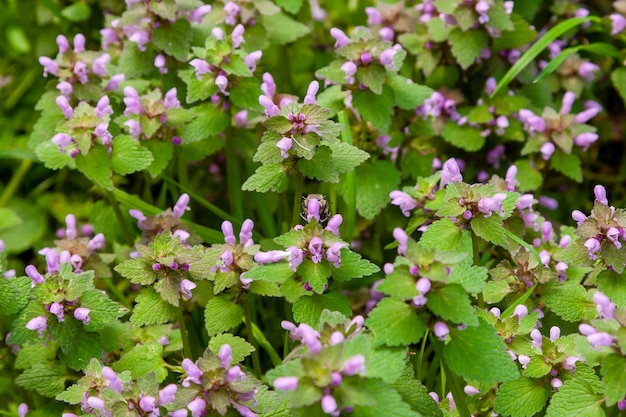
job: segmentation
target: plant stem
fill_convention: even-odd
[[[356,196],[355,171],[354,170],[345,174],[346,189],[348,191],[344,197],[347,203],[348,207],[344,214],[345,214],[347,229],[347,234],[346,239],[348,243],[352,242],[354,236],[354,232],[356,219]],[[353,144],[351,128],[345,111],[338,112],[338,120],[344,127],[341,135],[343,143]]]
[[[104,281],[108,289],[122,305],[132,311],[132,305],[120,290],[117,286],[112,278],[103,278]]]
[[[299,223],[300,216],[302,204],[302,193],[304,178],[299,172],[295,176],[295,181],[294,200],[292,214],[292,220],[291,227],[292,227]]]
[[[258,350],[258,344],[253,334],[253,326],[254,322],[252,319],[250,304],[253,300],[250,293],[244,300],[243,305],[246,328],[246,330],[248,341],[255,349],[252,353],[252,358],[253,366],[256,376],[260,379],[262,375],[262,371],[260,362],[260,358]]]
[[[31,160],[24,159],[21,163],[17,170],[13,175],[10,180],[0,197],[0,207],[4,207],[8,202],[11,198],[15,192],[17,188],[22,181],[32,164]]]
[[[179,301],[178,321],[179,323],[181,338],[183,345],[183,350],[185,357],[193,360],[194,359],[192,352],[191,346],[189,340],[189,336],[188,331],[186,325],[184,311],[184,305],[182,297]]]
[[[475,266],[480,266],[480,253],[478,245],[478,239],[476,235],[472,232],[472,240],[473,258],[473,262]],[[478,294],[478,304],[481,309],[485,308],[484,307],[483,295],[482,292]]]
[[[235,135],[232,133],[232,129],[228,128],[226,132],[226,139],[225,152],[226,160],[227,180],[231,213],[240,223],[243,219],[243,194],[241,188],[241,176],[239,162],[236,152],[235,141]]]
[[[115,215],[121,228],[128,245],[133,248],[134,242],[134,237],[130,230],[126,221],[122,213],[118,202],[114,194],[110,191],[106,191],[106,195],[112,208],[113,208]]]

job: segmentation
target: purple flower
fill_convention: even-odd
[[[549,337],[552,342],[556,341],[560,336],[561,330],[558,326],[552,326],[550,329],[550,337]]]
[[[180,102],[177,97],[177,89],[174,87],[167,91],[164,97],[163,103],[167,109],[180,108],[181,106]]]
[[[329,262],[333,264],[335,268],[340,268],[341,262],[341,249],[346,245],[342,242],[335,242],[328,248],[326,254],[326,258]]]
[[[492,212],[498,212],[501,217],[504,217],[505,213],[502,203],[507,196],[507,193],[497,193],[492,197],[486,197],[481,199],[478,204],[478,210],[486,214],[484,217],[489,218],[492,214]]]
[[[579,225],[583,223],[587,218],[587,217],[585,214],[578,210],[573,210],[571,216],[572,214],[572,217],[578,224]]]
[[[109,96],[103,95],[98,101],[95,111],[96,116],[100,118],[113,114],[113,110],[110,105],[110,101],[108,97]]]
[[[574,92],[568,91],[564,94],[560,111],[561,112],[559,113],[563,115],[571,113],[571,109],[576,97]]]
[[[107,71],[106,67],[109,63],[111,58],[109,54],[105,53],[94,60],[92,66],[92,72],[97,75],[104,77],[107,75]]]
[[[201,24],[204,17],[206,15],[212,10],[212,6],[207,4],[205,4],[195,9],[187,16],[187,20],[191,23],[196,23]]]
[[[339,227],[341,226],[343,219],[341,215],[340,214],[336,214],[330,218],[327,225],[325,229],[330,231],[337,236],[339,236]]]
[[[398,253],[401,255],[406,255],[406,250],[407,252],[408,246],[409,238],[407,234],[403,229],[399,228],[395,228],[393,231],[393,237],[397,240],[399,244],[398,249]]]
[[[56,37],[56,42],[59,48],[59,52],[60,54],[64,54],[68,49],[69,51],[69,42],[67,38],[63,35],[61,34]]]
[[[218,357],[221,361],[222,368],[227,369],[229,368],[231,364],[233,359],[232,354],[232,348],[227,344],[223,344],[220,348],[219,350]]]
[[[551,142],[546,142],[541,146],[540,151],[544,160],[549,160],[552,155],[555,151],[556,150],[555,145]]]
[[[324,396],[323,394],[321,401],[321,405],[323,412],[327,414],[336,415],[337,409],[337,403],[334,397],[330,394],[325,394]]]
[[[125,74],[116,74],[111,77],[105,88],[106,91],[115,91],[119,89],[120,85],[125,79]]]
[[[184,193],[178,198],[177,202],[173,208],[173,213],[176,218],[181,218],[185,211],[191,210],[189,206],[188,208],[188,204],[190,200],[189,194]]]
[[[88,71],[87,64],[81,61],[79,61],[75,63],[73,71],[76,76],[77,76],[80,83],[85,85],[88,81]]]
[[[56,86],[56,87],[60,92],[63,96],[69,97],[72,93],[73,92],[73,88],[72,84],[66,81],[60,81]]]
[[[369,26],[382,24],[382,16],[381,14],[376,8],[372,7],[367,7],[366,6],[365,11],[368,17],[367,22]]]
[[[45,255],[47,270],[50,274],[54,274],[58,272],[59,272],[58,254],[53,250],[48,250],[45,254]]]
[[[32,286],[33,288],[36,284],[40,284],[45,282],[45,281],[41,274],[39,273],[34,265],[28,265],[25,269],[25,273],[31,278],[32,282]]]
[[[258,50],[250,53],[244,58],[244,62],[249,68],[253,73],[256,69],[257,62],[261,59],[262,55],[262,51]]]
[[[578,75],[586,81],[589,82],[593,81],[595,77],[594,73],[600,70],[599,66],[590,62],[583,62],[578,68]]]
[[[233,228],[232,223],[226,220],[222,223],[221,228],[223,234],[224,234],[225,238],[225,242],[230,245],[236,245],[236,237],[235,237]]]
[[[216,85],[224,96],[229,96],[229,92],[225,90],[228,86],[228,80],[226,76],[221,74],[216,77],[215,82]]]
[[[365,372],[365,358],[362,354],[357,354],[349,359],[344,365],[342,372],[343,374],[348,376],[358,374],[363,376]]]
[[[43,77],[47,77],[49,73],[54,75],[57,76],[59,68],[57,63],[53,60],[48,57],[42,56],[40,57],[39,58],[39,63],[43,66],[44,70]]]
[[[480,390],[470,385],[466,385],[464,388],[464,391],[466,395],[471,396],[476,395],[480,393]]]
[[[384,66],[389,70],[393,70],[394,68],[394,63],[393,59],[397,51],[395,48],[388,48],[382,52],[379,58],[379,60],[380,64]]]
[[[614,227],[610,227],[607,231],[606,233],[606,237],[614,244],[617,249],[620,249],[622,245],[619,241],[619,237],[621,236],[620,230],[618,228]]]
[[[530,334],[530,336],[532,340],[532,346],[541,351],[542,347],[543,336],[541,334],[538,329],[533,329]]]
[[[225,4],[224,9],[225,14],[226,12],[226,16],[224,20],[224,23],[228,25],[233,26],[236,24],[236,19],[240,11],[240,10],[239,6],[235,3],[231,1],[230,1]],[[235,46],[232,47],[235,48]]]
[[[245,42],[243,36],[245,30],[243,25],[239,24],[233,29],[232,35],[231,33],[232,45],[233,49],[234,49],[238,48],[241,44]]]
[[[592,143],[596,142],[599,137],[598,134],[591,132],[585,132],[575,136],[573,140],[576,145],[580,147],[585,151],[587,150]]]
[[[119,377],[111,368],[107,366],[103,366],[102,371],[102,375],[107,381],[108,387],[118,393],[122,393],[123,389],[123,384]]]
[[[77,320],[82,321],[84,325],[88,325],[90,322],[90,317],[89,315],[91,310],[87,308],[82,307],[78,307],[74,312],[74,316]]]
[[[595,201],[596,200],[602,204],[607,205],[608,205],[608,200],[606,196],[606,189],[601,185],[596,185],[594,188]]]
[[[29,330],[36,330],[38,333],[39,338],[43,338],[43,331],[46,330],[47,326],[47,316],[38,316],[28,321],[28,322],[25,327]]]
[[[105,401],[100,398],[92,396],[91,396],[87,398],[87,403],[91,408],[103,411],[105,407]]]
[[[330,31],[331,36],[336,40],[334,47],[337,48],[345,46],[350,43],[350,40],[343,31],[337,28],[331,28]]]
[[[416,288],[418,292],[423,295],[427,294],[430,291],[431,287],[431,281],[427,278],[420,278],[417,282],[416,284]]]
[[[73,110],[68,101],[67,97],[61,95],[56,97],[55,101],[58,106],[61,110],[63,114],[67,119],[71,119],[74,117]]]
[[[265,95],[260,95],[258,100],[261,105],[265,108],[265,115],[268,117],[272,117],[277,115],[280,114],[280,110],[277,105],[273,102],[271,98]]]
[[[355,82],[355,79],[354,75],[356,74],[357,70],[357,66],[354,62],[350,61],[348,61],[343,64],[342,64],[340,68],[346,75],[346,81],[349,85]]]
[[[594,302],[596,303],[596,307],[600,317],[601,318],[615,319],[615,310],[616,306],[612,303],[608,297],[599,291],[594,293],[593,298]]]
[[[206,407],[206,401],[202,398],[198,397],[188,403],[187,407],[192,413],[192,417],[200,417],[204,416]]]
[[[323,255],[323,242],[321,238],[315,235],[310,241],[308,247],[310,256],[313,263],[318,263],[322,261]]]
[[[602,108],[600,104],[592,100],[585,101],[585,110],[577,114],[574,118],[573,123],[585,123],[592,118],[602,111]]]
[[[447,325],[443,322],[436,322],[433,328],[434,335],[441,340],[445,340],[448,337],[449,333],[449,329]]]
[[[626,29],[626,18],[623,16],[619,14],[610,14],[609,18],[611,22],[611,35],[616,35]]]
[[[198,80],[202,80],[203,79],[203,75],[211,72],[211,67],[207,61],[197,58],[190,61],[189,64],[195,68],[195,70],[196,76]]]
[[[280,150],[281,156],[283,159],[288,157],[289,155],[288,151],[292,148],[293,144],[292,138],[288,137],[283,137],[283,138],[279,140],[276,144],[276,145]]]
[[[598,332],[587,335],[587,338],[591,346],[599,350],[601,347],[608,347],[612,345],[614,341],[613,337],[609,334],[604,332]]]
[[[86,40],[84,35],[80,33],[79,33],[77,34],[76,34],[73,40],[74,50],[75,53],[85,52],[85,44]]]
[[[202,377],[203,373],[196,365],[194,362],[187,358],[182,361],[183,368],[188,376],[182,382],[183,387],[189,387],[191,381],[195,384],[200,385],[201,383],[200,378]]]
[[[518,325],[524,317],[528,315],[528,309],[525,305],[521,304],[520,304],[515,307],[513,314],[511,315],[514,316],[518,316]],[[498,316],[499,318],[499,313]]]
[[[25,417],[29,410],[29,408],[27,404],[25,403],[21,403],[18,407],[18,416],[21,417]]]
[[[458,182],[463,181],[463,179],[457,162],[454,158],[450,158],[443,164],[441,172],[440,188],[444,188],[448,183],[454,182]]]
[[[244,245],[244,247],[251,246],[254,244],[252,237],[252,231],[254,227],[254,222],[250,219],[245,219],[242,225],[239,236],[240,243]]]
[[[390,27],[383,27],[378,30],[379,35],[383,41],[388,41],[390,42],[394,40],[395,34],[394,30]]]
[[[287,250],[290,254],[288,260],[290,268],[295,272],[300,264],[302,263],[303,259],[303,254],[302,250],[295,246],[292,246],[287,248]]]
[[[65,148],[73,143],[72,138],[68,135],[64,133],[57,133],[52,137],[51,141],[57,145],[58,146],[61,153],[66,153]]]
[[[133,138],[138,139],[139,137],[142,133],[142,129],[140,123],[135,120],[131,119],[124,122],[124,125],[128,127],[129,133]]]
[[[55,302],[50,305],[49,312],[55,315],[56,315],[59,322],[63,322],[64,320],[64,308],[63,304],[56,302]]]
[[[197,285],[191,281],[187,279],[182,279],[180,285],[180,289],[183,299],[188,300],[192,297],[192,293],[191,292]]]
[[[299,325],[297,333],[298,337],[309,349],[312,355],[316,355],[321,349],[322,345],[319,339],[320,337],[319,333],[307,324],[303,323]]]
[[[159,405],[164,405],[166,404],[174,401],[176,392],[178,388],[176,384],[169,384],[159,391],[159,402],[158,400]]]
[[[142,396],[139,402],[139,408],[145,412],[151,412],[155,409],[156,402],[155,398],[151,396]]]

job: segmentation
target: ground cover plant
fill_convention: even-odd
[[[0,75],[1,118],[0,249],[0,415],[13,416],[398,416],[619,416],[626,407],[626,216],[624,131],[626,2],[460,0],[308,2],[300,0],[225,1],[177,0],[32,1],[3,3]]]

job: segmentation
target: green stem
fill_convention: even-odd
[[[354,170],[344,174],[346,175],[345,180],[346,188],[347,192],[344,197],[346,200],[348,207],[344,213],[345,217],[345,223],[347,226],[347,234],[346,238],[347,242],[352,242],[354,236],[354,232],[356,219],[356,196],[355,173]],[[351,128],[345,110],[338,113],[338,122],[344,125],[344,128],[341,135],[343,143],[353,144]]]
[[[193,360],[194,359],[192,352],[191,346],[189,340],[189,336],[185,320],[184,309],[184,305],[182,297],[180,298],[179,303],[178,319],[183,346],[183,350],[185,357]]]
[[[248,341],[255,349],[252,353],[252,358],[253,366],[256,376],[260,379],[262,375],[262,371],[261,367],[257,341],[253,333],[253,327],[254,321],[252,320],[252,316],[250,307],[249,302],[250,304],[253,300],[250,293],[246,298],[243,303],[245,323],[246,323],[246,330]]]
[[[259,345],[264,349],[269,356],[272,363],[275,368],[283,362],[280,357],[272,345],[256,324],[253,321],[251,324],[252,332]]]
[[[435,339],[432,333],[431,336],[431,343],[433,346],[440,361],[443,371],[441,375],[442,379],[449,387],[458,411],[461,417],[471,417],[471,413],[465,400],[466,396],[460,383],[460,378],[450,370],[444,359],[442,352],[442,345],[440,341]],[[443,389],[441,394],[445,395],[445,389]]]
[[[416,373],[416,377],[419,381],[420,380],[421,370],[424,357],[425,348],[427,343],[427,339],[429,334],[429,330],[427,329],[422,340],[422,341],[419,354],[417,360],[417,365],[415,368]]]
[[[473,262],[475,266],[480,266],[481,262],[480,261],[480,253],[478,245],[478,240],[477,236],[473,233],[472,234],[472,240],[473,258]],[[484,303],[483,296],[482,292],[478,294],[478,305],[482,310],[484,307]]]
[[[0,198],[0,207],[4,207],[8,202],[11,198],[15,192],[17,188],[22,181],[32,164],[32,161],[25,159],[21,163],[17,170],[14,174],[4,190]]]
[[[238,156],[237,158],[236,150],[235,135],[232,133],[232,129],[228,128],[226,134],[226,140],[225,151],[226,159],[227,181],[229,196],[230,208],[235,218],[241,222],[243,219],[243,195],[241,187],[241,175]]]
[[[302,205],[302,194],[304,178],[299,172],[295,176],[295,183],[294,198],[292,214],[292,222],[291,227],[292,227],[299,223],[300,216]]]
[[[109,191],[106,191],[106,195],[117,219],[127,243],[131,247],[133,247],[135,238],[131,232],[125,219],[123,215],[118,202],[113,192]]]
[[[186,187],[189,183],[187,164],[183,156],[182,152],[177,149],[177,161],[178,179],[181,185]]]

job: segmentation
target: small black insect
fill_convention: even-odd
[[[310,200],[314,199],[318,201],[320,206],[319,213],[320,219],[320,223],[327,221],[330,216],[329,211],[329,206],[328,202],[323,195],[319,194],[310,194],[305,197],[303,196],[301,217],[305,220],[307,220],[308,214],[308,207]]]

